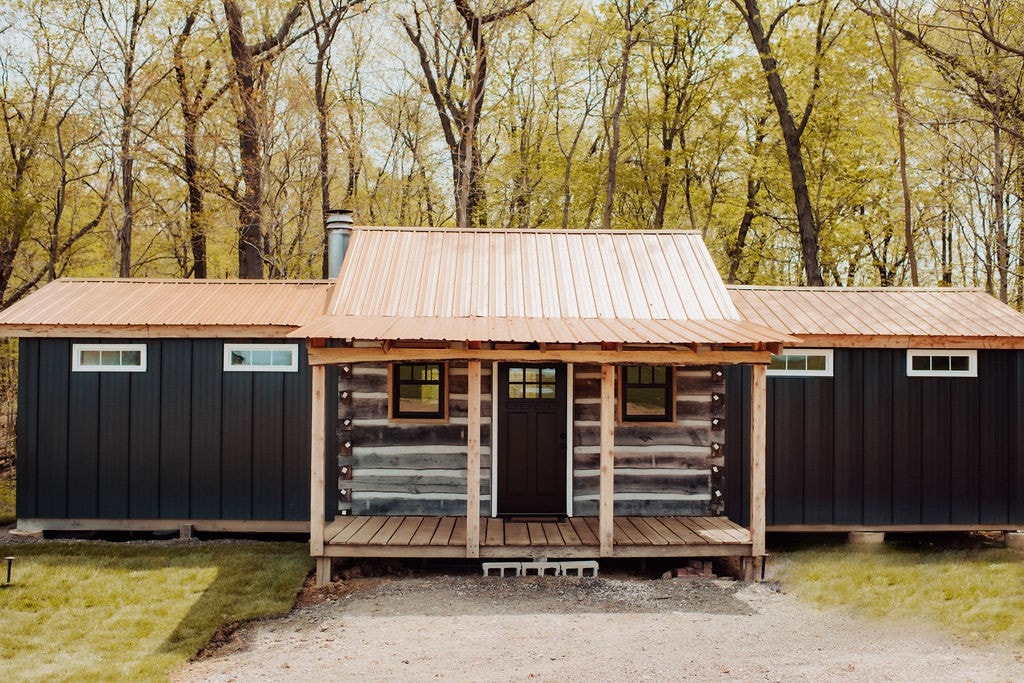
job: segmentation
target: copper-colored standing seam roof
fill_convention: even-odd
[[[740,313],[748,320],[796,335],[847,337],[905,337],[1024,338],[1024,315],[981,290],[945,288],[867,288],[730,286],[728,290]]]
[[[112,327],[157,326],[196,326],[200,327],[261,326],[297,327],[317,319],[325,310],[332,283],[328,281],[177,280],[105,279],[57,279],[0,313],[0,334],[4,327],[51,326],[108,326]]]
[[[564,343],[715,343],[744,345],[760,342],[792,341],[788,335],[741,320],[698,233],[675,231],[506,230],[356,227],[326,315],[290,336],[374,339],[516,341]]]

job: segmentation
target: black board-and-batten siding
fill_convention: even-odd
[[[309,515],[310,375],[304,344],[299,343],[298,372],[224,372],[222,339],[24,339],[19,344],[18,519],[142,519],[307,521]],[[143,343],[148,347],[146,372],[71,372],[72,343]],[[281,339],[230,339],[234,343],[280,343]]]
[[[907,377],[905,349],[834,349],[834,377],[768,377],[766,525],[785,528],[958,527],[1014,528],[1024,524],[1024,351],[979,349],[977,378]],[[727,369],[727,421],[732,427],[726,449],[727,471],[741,475],[728,478],[726,511],[730,519],[745,524],[749,516],[749,374],[742,368]]]

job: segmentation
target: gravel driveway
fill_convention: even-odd
[[[246,626],[213,655],[189,664],[171,677],[177,681],[308,681],[331,680],[390,681],[454,680],[459,681],[653,681],[689,679],[798,681],[845,680],[966,680],[995,681],[1024,679],[1021,651],[973,648],[917,625],[870,622],[843,613],[817,610],[767,585],[709,579],[643,580],[629,577],[589,579],[542,577],[498,578],[435,576],[417,578],[353,579],[336,586],[330,600],[298,607],[287,616]]]

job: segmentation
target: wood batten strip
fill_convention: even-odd
[[[392,348],[388,350],[376,346],[368,347],[308,348],[308,356],[310,365],[322,365],[365,362],[428,361],[455,361],[460,360],[481,361],[554,362],[605,364],[700,365],[769,363],[769,351],[735,350],[714,350],[695,352],[689,348],[609,351],[594,349],[569,349],[523,350],[434,348]]]
[[[467,491],[466,504],[467,508],[466,541],[466,557],[471,558],[479,558],[480,532],[481,440],[481,362],[476,360],[468,362],[468,392],[467,439]]]
[[[601,556],[612,556],[615,539],[614,514],[614,469],[615,403],[615,366],[606,363],[601,366],[600,443],[599,535]]]

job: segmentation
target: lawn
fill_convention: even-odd
[[[777,574],[787,590],[821,606],[849,608],[872,617],[918,624],[922,620],[971,641],[1024,646],[1024,555],[996,548],[952,549],[932,546],[924,543],[887,543],[881,547],[834,546],[788,551],[777,557]]]
[[[217,542],[161,544],[119,544],[84,542],[51,542],[21,545],[0,545],[0,557],[15,556],[12,585],[0,587],[0,680],[165,680],[168,672],[197,653],[220,625],[289,611],[311,565],[307,545],[293,543]]]

